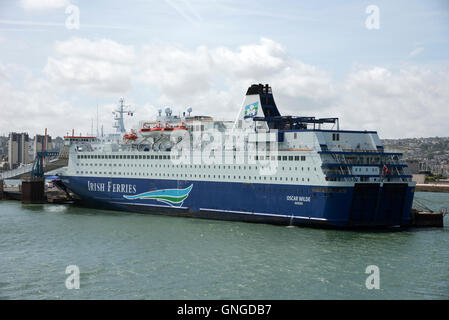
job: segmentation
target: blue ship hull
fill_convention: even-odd
[[[406,226],[410,224],[414,187],[403,184],[384,184],[381,188],[380,184],[357,184],[353,187],[335,187],[241,183],[200,181],[116,178],[65,176],[61,178],[64,185],[88,204],[98,207],[137,212],[201,218],[289,225],[305,225],[339,227],[375,227]]]

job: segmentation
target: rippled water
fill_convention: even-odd
[[[342,231],[180,218],[88,209],[65,205],[26,205],[13,201],[1,201],[0,206],[0,298],[5,299],[350,299],[449,299],[449,216],[445,217],[445,228],[410,229],[405,231],[367,232]],[[449,205],[449,194],[417,193],[416,197],[435,209]],[[380,270],[380,290],[368,290],[365,286],[367,265],[377,265]],[[67,265],[77,265],[81,273],[79,290],[68,290],[65,286]]]

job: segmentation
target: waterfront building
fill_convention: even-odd
[[[52,140],[51,136],[47,135],[46,138],[46,143],[44,143],[45,141],[45,136],[43,135],[36,135],[34,139],[33,146],[33,159],[35,159],[38,151],[39,152],[40,152],[44,150],[44,149],[48,151],[52,150],[53,148]]]
[[[29,138],[28,133],[17,133],[13,132],[9,134],[8,147],[8,159],[9,169],[13,169],[17,167],[21,164],[28,164],[30,161],[28,153],[29,145]]]

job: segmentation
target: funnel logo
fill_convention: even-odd
[[[256,116],[258,111],[258,102],[255,102],[255,103],[245,106],[244,111],[244,119],[251,118]]]

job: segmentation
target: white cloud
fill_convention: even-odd
[[[154,46],[144,49],[143,74],[142,80],[160,89],[160,97],[157,102],[168,105],[192,106],[196,112],[232,119],[239,107],[246,89],[251,83],[271,83],[278,106],[282,114],[331,117],[339,115],[343,128],[362,130],[377,130],[381,137],[407,137],[441,135],[447,135],[447,129],[449,101],[449,74],[447,66],[405,66],[398,70],[388,69],[382,66],[362,67],[350,71],[344,79],[337,82],[325,71],[317,67],[289,57],[285,48],[272,40],[262,39],[260,43],[242,46],[234,50],[223,47],[215,48],[199,47],[193,51],[174,47]]]
[[[36,133],[42,134],[45,128],[49,128],[49,133],[53,136],[60,134],[64,134],[72,128],[84,127],[85,115],[78,113],[77,109],[64,99],[57,94],[52,84],[43,79],[37,78],[33,78],[30,73],[20,84],[14,85],[11,79],[0,76],[0,95],[2,98],[0,102],[0,134],[4,134],[12,131],[27,132],[32,136]],[[9,74],[17,69],[10,66],[0,64],[0,72]]]
[[[233,118],[233,113],[237,112],[247,87],[253,83],[266,82],[275,86],[278,93],[284,94],[287,98],[298,97],[308,100],[310,104],[317,105],[330,98],[334,94],[329,75],[318,68],[288,57],[286,50],[283,46],[273,40],[262,38],[259,44],[253,44],[242,46],[234,50],[225,47],[211,48],[200,46],[194,50],[190,50],[171,46],[147,46],[143,48],[141,64],[143,70],[139,80],[159,89],[161,96],[158,103],[180,105],[195,105],[197,113],[206,113]]]
[[[56,57],[49,57],[44,72],[55,85],[61,85],[66,88],[71,89],[80,89],[85,92],[89,92],[95,94],[99,92],[106,93],[114,93],[114,94],[127,92],[131,87],[132,66],[135,58],[133,47],[122,45],[110,40],[91,41],[86,39],[74,38],[70,40],[56,43],[55,48]]]
[[[134,50],[132,46],[125,46],[111,40],[103,39],[96,41],[80,38],[73,38],[69,40],[61,42],[56,42],[55,47],[55,52],[60,55],[67,56],[74,56],[92,60],[105,61],[113,63],[125,64],[129,64],[133,62],[135,58]]]
[[[341,80],[335,81],[328,72],[289,56],[286,48],[273,40],[263,39],[258,43],[250,44],[233,49],[224,47],[210,48],[204,46],[188,49],[165,45],[147,45],[137,51],[132,47],[109,40],[91,40],[75,38],[54,44],[54,53],[48,60],[44,70],[47,79],[36,79],[29,73],[0,64],[0,95],[11,102],[0,107],[5,116],[0,121],[1,127],[9,127],[13,124],[31,128],[43,127],[45,123],[52,123],[61,130],[90,127],[90,117],[78,111],[62,98],[72,92],[89,93],[94,96],[104,93],[109,96],[112,104],[129,90],[125,96],[136,109],[136,116],[129,124],[154,116],[159,108],[171,105],[176,113],[184,111],[188,106],[193,108],[195,114],[211,115],[217,118],[232,120],[239,108],[247,88],[254,83],[268,83],[272,86],[276,101],[282,114],[329,117],[340,117],[341,129],[376,130],[382,138],[447,135],[449,96],[449,65],[426,66],[408,65],[397,70],[379,66],[359,66],[351,71]],[[138,88],[143,87],[156,96],[155,100],[136,103],[132,100]],[[24,74],[24,87],[19,90],[12,86],[9,75],[15,73]],[[101,121],[106,125],[110,123],[110,111],[102,107],[104,116]],[[75,123],[64,129],[67,119]]]
[[[69,0],[21,0],[20,5],[26,10],[39,10],[58,9],[66,6],[70,4]]]
[[[424,51],[424,48],[422,47],[417,47],[415,48],[410,52],[409,57],[414,57],[420,54]]]
[[[334,112],[340,114],[342,122],[353,129],[359,128],[378,131],[380,136],[384,138],[400,137],[447,136],[447,123],[449,119],[449,93],[446,89],[449,85],[449,66],[439,66],[439,68],[422,66],[407,66],[395,72],[379,67],[367,67],[354,71],[348,75],[345,82],[340,88],[339,99],[332,108]]]

